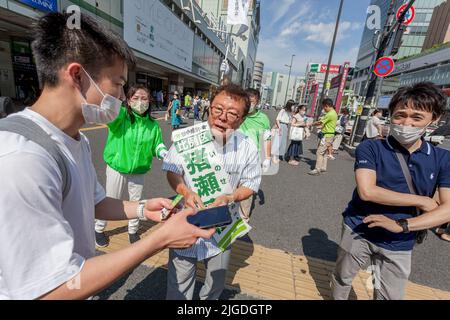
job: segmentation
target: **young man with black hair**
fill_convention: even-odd
[[[375,279],[375,299],[403,300],[407,283],[411,270],[411,254],[418,237],[417,231],[439,226],[450,220],[450,152],[433,146],[423,140],[423,136],[428,126],[437,121],[446,112],[447,98],[442,91],[431,83],[419,83],[413,86],[401,88],[392,99],[389,108],[391,116],[391,125],[390,136],[385,140],[366,140],[356,149],[356,162],[355,166],[357,186],[352,200],[343,214],[344,218],[343,233],[338,255],[337,265],[332,275],[332,297],[338,300],[347,299],[355,276],[370,260]],[[436,190],[439,191],[440,205],[433,198]]]
[[[332,99],[324,99],[322,103],[323,110],[325,111],[325,115],[318,121],[310,125],[313,126],[321,126],[321,136],[319,140],[318,148],[316,154],[317,159],[315,169],[308,173],[308,174],[313,176],[317,176],[327,171],[327,164],[329,156],[329,151],[332,147],[335,136],[337,123],[338,121],[338,116],[333,103]]]
[[[128,64],[133,65],[135,60],[132,52],[119,36],[105,29],[86,15],[81,15],[81,29],[67,29],[68,14],[52,13],[40,19],[35,28],[35,39],[32,46],[43,91],[41,96],[31,108],[0,122],[3,127],[0,133],[0,175],[2,179],[2,191],[0,197],[0,299],[86,299],[105,288],[146,259],[166,247],[177,248],[189,247],[200,237],[210,238],[215,230],[201,230],[187,223],[186,218],[193,210],[177,214],[151,235],[127,248],[110,254],[95,257],[94,219],[114,220],[143,219],[161,221],[161,209],[172,210],[171,202],[166,199],[155,199],[142,202],[126,202],[108,198],[97,180],[88,140],[79,130],[86,123],[106,123],[116,119],[124,96],[123,88],[128,78]],[[14,133],[4,125],[13,121],[27,123],[46,138],[38,142],[19,133]],[[58,159],[40,145],[52,143],[62,156]],[[67,171],[65,176],[58,160],[63,159]]]

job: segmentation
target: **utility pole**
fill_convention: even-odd
[[[342,12],[344,1],[345,0],[341,0],[340,3],[337,19],[334,33],[333,38],[332,45],[330,51],[328,62],[327,69],[323,86],[318,105],[316,109],[316,115],[315,117],[317,121],[322,111],[322,103],[324,99],[326,87],[327,87],[330,72],[334,51],[336,41],[339,27],[340,20]]]
[[[288,91],[290,84],[290,78],[293,64],[293,60],[295,56],[294,53],[291,58],[291,63],[290,65],[286,65],[284,66],[289,67],[289,73],[287,86],[286,90],[285,99],[284,105],[286,105],[287,101],[287,97]]]
[[[349,144],[352,146],[361,141],[364,135],[366,125],[368,118],[376,97],[375,92],[378,78],[373,71],[376,62],[384,56],[388,56],[392,54],[392,46],[390,47],[392,39],[399,39],[400,33],[404,33],[403,22],[405,21],[406,15],[416,0],[410,0],[408,4],[396,22],[394,23],[396,16],[395,7],[396,1],[392,0],[389,8],[388,17],[383,32],[380,33],[377,43],[377,54],[370,69],[368,80],[365,88],[366,94],[364,104],[363,114],[356,118]]]

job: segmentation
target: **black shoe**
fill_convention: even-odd
[[[129,240],[131,244],[132,244],[140,240],[140,236],[136,233],[137,234],[129,234]]]
[[[100,232],[95,232],[95,242],[97,247],[103,248],[108,246],[109,245],[109,241],[108,237],[103,233],[105,232],[98,233]]]

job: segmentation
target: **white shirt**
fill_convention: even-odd
[[[290,124],[292,118],[291,114],[286,111],[284,109],[280,111],[276,119],[278,121],[285,124]]]
[[[62,177],[56,161],[40,146],[14,133],[0,132],[0,175],[2,182],[0,197],[0,295],[4,298],[29,300],[38,298],[74,278],[80,271],[86,259],[95,256],[95,244],[94,223],[95,205],[105,199],[105,191],[97,181],[96,172],[91,160],[91,152],[87,138],[82,133],[80,141],[76,141],[57,128],[42,116],[27,109],[16,116],[22,116],[33,120],[47,132],[58,145],[68,160],[71,177],[71,187],[66,199],[62,201]]]
[[[215,148],[220,157],[223,158],[224,167],[229,176],[229,182],[232,189],[235,190],[242,186],[252,190],[258,193],[261,180],[261,166],[258,149],[252,140],[240,132],[235,132],[228,140],[227,144],[223,146],[214,141]],[[216,245],[214,240],[207,240],[200,238],[194,246],[190,248],[182,250],[176,250],[179,255],[187,257],[195,257],[199,261],[215,256],[222,252]],[[184,177],[184,171],[182,165],[182,160],[173,145],[164,161],[162,169],[179,175]],[[185,178],[185,182],[188,188],[193,188]]]
[[[380,119],[374,116],[368,122],[366,133],[367,138],[372,139],[372,138],[376,138],[380,134],[378,130],[378,126],[382,125],[383,123]]]

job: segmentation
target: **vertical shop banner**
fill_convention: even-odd
[[[314,117],[315,115],[317,105],[317,101],[319,89],[319,85],[320,84],[316,83],[312,86],[311,91],[312,94],[313,92],[313,98],[311,101],[310,113],[310,117]]]
[[[343,97],[345,88],[347,84],[347,80],[350,68],[350,62],[345,62],[343,67],[343,71],[341,79],[339,86],[339,91],[338,89],[337,97],[335,103],[337,113],[339,114]]]
[[[233,193],[233,190],[230,185],[228,175],[225,170],[222,157],[216,151],[213,142],[213,137],[210,129],[207,123],[203,123],[184,129],[178,130],[173,133],[172,138],[176,151],[181,157],[186,179],[194,192],[198,194],[207,208],[210,205],[220,196]],[[241,219],[239,211],[239,204],[236,203],[229,206],[232,218],[232,223],[228,226],[224,228],[219,228],[213,237],[221,251],[225,250],[240,237],[248,233],[252,229],[249,225]]]
[[[194,40],[194,32],[187,26],[168,8],[158,0],[126,0],[126,4],[124,7],[124,37],[129,46],[138,51],[180,68],[192,72],[192,67]]]

